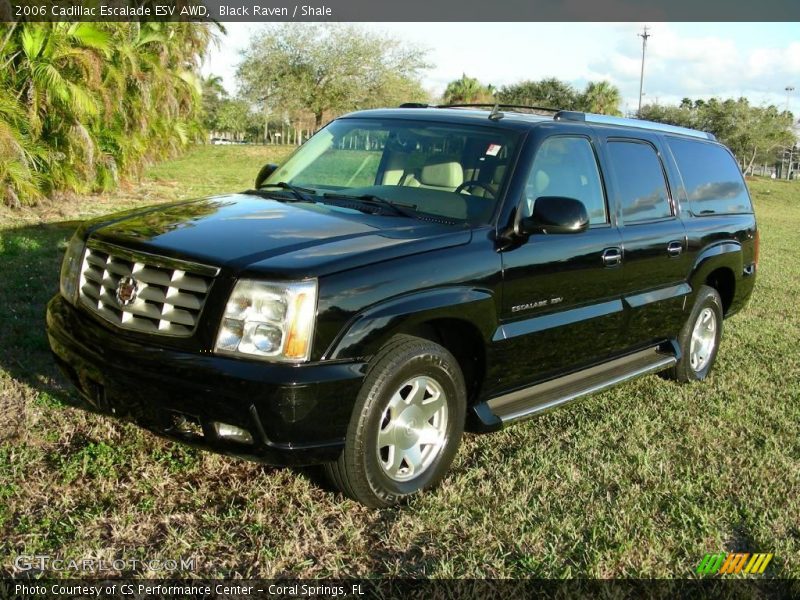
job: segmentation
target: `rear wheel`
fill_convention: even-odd
[[[344,450],[336,462],[326,465],[326,472],[333,483],[348,496],[370,507],[384,507],[392,505],[421,490],[436,485],[443,477],[455,456],[463,431],[466,392],[462,373],[455,358],[444,348],[430,341],[410,336],[396,336],[375,356],[356,402],[348,431]]]
[[[714,364],[717,354],[722,333],[723,313],[721,300],[717,291],[712,287],[703,285],[699,290],[694,306],[679,336],[679,343],[681,351],[681,357],[679,361],[668,373],[672,379],[682,382],[686,382],[702,380],[708,376]]]

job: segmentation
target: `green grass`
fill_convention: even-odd
[[[445,484],[400,508],[380,511],[366,509],[320,485],[318,470],[276,469],[194,450],[165,441],[133,426],[71,408],[66,402],[73,393],[52,364],[44,333],[43,314],[46,301],[56,291],[60,256],[76,219],[137,205],[246,188],[262,163],[285,156],[286,150],[249,147],[207,147],[151,169],[142,182],[116,193],[0,216],[0,571],[10,571],[15,556],[42,553],[71,558],[195,558],[199,575],[240,576],[629,577],[689,577],[705,553],[737,550],[775,553],[768,576],[800,577],[800,329],[800,184],[763,180],[751,182],[761,229],[761,265],[754,297],[744,312],[725,323],[723,344],[713,377],[705,384],[681,386],[652,375],[491,436],[467,436]]]

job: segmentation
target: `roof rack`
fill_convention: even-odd
[[[546,107],[527,105],[508,104],[498,103],[457,103],[455,104],[445,104],[433,106],[436,108],[474,108],[523,109],[550,112],[551,113],[558,113],[560,109],[550,107]]]
[[[465,103],[433,105],[422,103],[405,103],[400,105],[400,108],[486,108],[491,109],[490,119],[497,120],[504,116],[498,109],[513,109],[510,111],[515,113],[514,109],[525,109],[553,113],[554,120],[559,120],[631,127],[677,134],[715,141],[718,139],[711,133],[673,125],[632,118],[628,118],[558,109],[547,107],[494,103]]]
[[[401,104],[398,108],[478,108],[501,109],[522,109],[549,112],[554,114],[559,112],[560,109],[549,107],[496,103],[459,103],[434,105],[423,103],[410,102]]]
[[[716,141],[716,137],[714,134],[688,128],[645,120],[619,117],[574,111],[559,111],[554,115],[554,120],[576,121],[608,125],[614,125],[659,131],[667,133],[672,133],[704,139]]]

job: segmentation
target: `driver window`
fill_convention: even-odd
[[[559,136],[546,139],[538,149],[525,189],[525,198],[522,204],[523,217],[531,216],[536,198],[547,196],[560,196],[580,200],[586,207],[591,224],[603,224],[608,222],[607,209],[597,163],[591,144],[588,139],[581,137],[567,137]]]

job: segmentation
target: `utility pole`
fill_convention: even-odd
[[[791,93],[796,89],[790,85],[785,87],[786,95],[786,105],[785,109],[788,115],[790,106],[790,101]],[[790,176],[792,165],[792,158],[794,146],[794,142],[790,148],[789,155],[789,162],[786,171],[786,178],[788,181]],[[781,166],[783,166],[783,157],[782,155]]]
[[[643,90],[643,81],[645,58],[647,39],[652,36],[648,32],[648,27],[645,25],[643,29],[643,33],[637,35],[642,38],[642,56],[640,77],[639,100],[638,104],[637,117],[641,117],[641,113]]]

